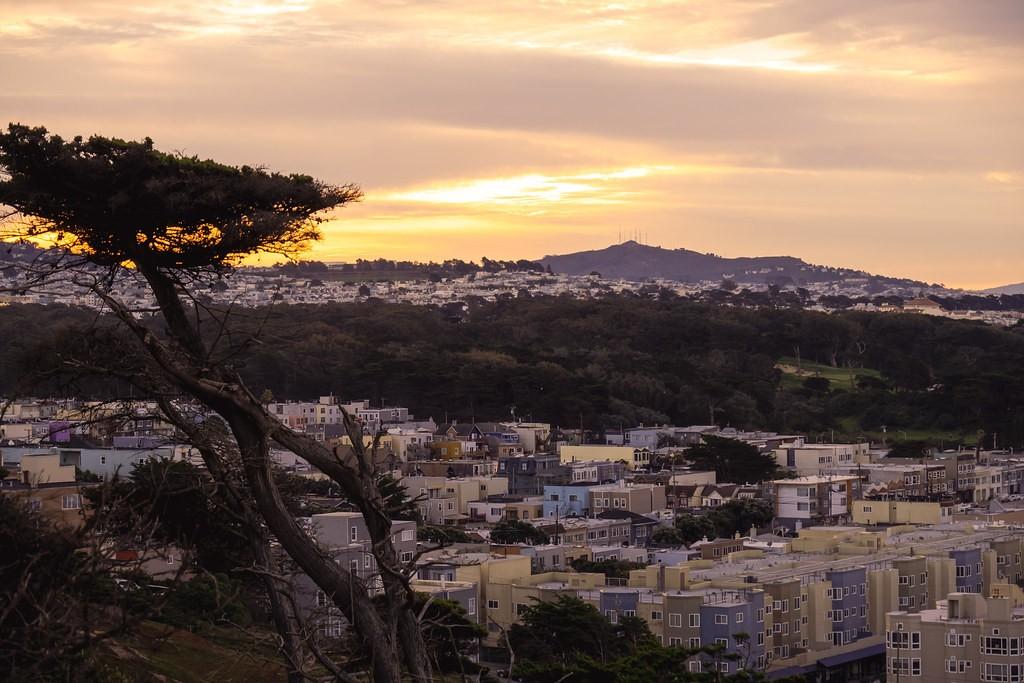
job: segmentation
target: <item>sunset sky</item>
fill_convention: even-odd
[[[95,133],[129,138],[152,137],[159,148],[362,185],[366,200],[340,212],[311,256],[332,260],[363,258],[437,259],[524,258],[602,247],[638,229],[650,244],[710,251],[726,256],[791,254],[815,262],[974,288],[1024,281],[1024,0],[703,0],[668,2],[485,2],[464,0],[321,2],[317,0],[153,2],[138,0],[0,0],[0,120],[42,125],[65,136]]]

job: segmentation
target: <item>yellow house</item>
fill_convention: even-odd
[[[455,440],[441,440],[439,441],[434,441],[429,444],[431,451],[436,457],[442,460],[449,460],[460,459],[463,457],[462,442]]]

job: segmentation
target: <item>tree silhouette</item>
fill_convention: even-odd
[[[0,203],[10,207],[0,238],[33,241],[53,246],[26,274],[29,286],[60,276],[99,297],[134,340],[134,350],[141,354],[147,372],[135,371],[120,378],[158,400],[166,418],[188,436],[216,481],[229,488],[254,535],[265,527],[300,569],[314,581],[352,623],[370,660],[374,680],[397,682],[402,678],[402,663],[415,680],[429,680],[432,672],[412,603],[409,568],[399,561],[392,543],[389,508],[378,487],[371,449],[365,448],[361,425],[344,415],[352,447],[338,452],[279,423],[243,381],[235,361],[239,351],[256,342],[255,336],[232,335],[232,310],[209,307],[194,291],[254,253],[294,256],[319,236],[318,225],[325,211],[357,200],[361,192],[353,185],[332,186],[305,175],[286,175],[156,151],[150,138],[139,142],[99,137],[63,139],[43,129],[11,124],[0,137]],[[384,609],[374,610],[365,583],[325,556],[289,513],[273,479],[270,446],[294,452],[333,479],[366,520],[384,591]],[[303,680],[303,664],[293,625],[301,616],[278,595],[273,608],[275,623],[284,640],[291,680]],[[115,284],[121,278],[133,278],[148,287],[159,308],[152,322],[117,298]],[[77,367],[117,376],[122,372],[116,364],[98,367],[79,361]],[[194,415],[174,401],[183,395],[204,408]],[[275,577],[277,567],[268,551],[262,572]],[[271,599],[282,590],[279,579],[269,578]],[[329,667],[338,679],[346,676],[336,667]]]

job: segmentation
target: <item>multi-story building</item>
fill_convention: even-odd
[[[507,479],[498,477],[481,477],[459,478],[411,476],[400,479],[400,483],[404,486],[409,497],[416,500],[422,519],[429,524],[449,524],[469,519],[469,503],[488,499],[492,496],[501,496],[507,492]]]
[[[545,518],[568,517],[576,516],[581,517],[590,516],[591,512],[589,491],[595,484],[582,484],[549,484],[544,486],[544,514]]]
[[[813,525],[826,524],[841,524],[850,520],[853,501],[857,492],[858,476],[808,476],[771,482],[774,493],[775,515],[777,521],[792,528],[800,528]]]
[[[498,459],[498,475],[508,478],[508,490],[510,494],[521,495],[543,495],[545,485],[562,482],[564,475],[561,469],[559,456],[555,454],[543,454],[539,453],[534,455],[505,456]]]
[[[898,583],[898,610],[910,613],[915,613],[928,607],[929,603],[927,572],[927,559],[922,556],[896,557],[892,562],[892,567],[897,571]]]
[[[650,541],[651,537],[660,525],[656,519],[636,513],[623,510],[606,510],[597,515],[597,519],[627,520],[630,525],[630,535],[628,541],[631,545],[643,547],[647,546]]]
[[[665,486],[655,484],[631,484],[624,482],[595,486],[590,489],[590,508],[595,515],[605,511],[614,510],[622,510],[642,514],[667,508]]]
[[[796,442],[774,449],[772,453],[778,465],[794,472],[801,476],[809,476],[821,474],[840,466],[870,461],[870,447],[869,443],[843,444],[807,444]]]
[[[831,619],[833,624],[831,637],[834,645],[844,645],[868,635],[868,598],[866,569],[861,566],[826,571],[826,578],[831,585]]]
[[[321,547],[339,565],[349,570],[363,585],[369,593],[373,594],[383,589],[378,566],[372,551],[372,544],[368,529],[360,512],[335,512],[313,515],[311,519],[311,531]],[[331,599],[305,573],[294,576],[297,603],[300,611],[305,614],[310,625],[325,637],[339,637],[345,628],[346,620]],[[400,562],[409,562],[413,560],[416,548],[416,523],[411,521],[392,521],[392,541]]]
[[[760,590],[659,590],[648,588],[603,586],[577,592],[579,597],[595,607],[613,624],[622,618],[635,616],[644,619],[653,633],[665,645],[693,648],[715,645],[723,647],[718,657],[698,656],[688,662],[689,671],[696,672],[717,670],[723,673],[735,673],[741,670],[763,669],[766,661],[765,593]]]
[[[924,610],[915,614],[899,611],[886,614],[886,656],[888,681],[904,680],[916,683],[945,683],[951,681],[979,681],[1004,683],[1024,681],[1024,609],[1008,598],[986,598],[975,593],[951,593],[933,609]]]
[[[982,551],[979,546],[955,549],[949,551],[949,557],[954,560],[955,568],[955,592],[982,594],[983,586],[983,574]],[[938,600],[942,596],[936,596]]]
[[[995,566],[992,576],[994,580],[1020,585],[1024,579],[1024,562],[1022,556],[1024,552],[1024,536],[993,541],[988,545],[995,560]]]

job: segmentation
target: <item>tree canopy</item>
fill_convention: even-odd
[[[151,139],[132,141],[96,136],[66,140],[42,128],[11,124],[0,136],[0,166],[10,176],[0,184],[0,203],[16,208],[25,219],[12,224],[14,237],[47,237],[101,265],[134,264],[143,267],[195,269],[228,265],[256,251],[295,255],[318,235],[316,214],[359,198],[360,192],[354,185],[332,186],[305,175],[272,173],[250,166],[233,167],[209,160],[157,151]]]
[[[701,443],[690,448],[685,454],[686,459],[690,461],[695,468],[701,470],[715,470],[718,481],[739,483],[760,482],[771,478],[777,470],[777,465],[772,455],[760,452],[756,447],[739,440],[709,435],[705,435]]]
[[[518,520],[500,520],[493,528],[490,533],[491,540],[496,543],[504,544],[527,543],[533,545],[540,545],[548,543],[548,535],[536,527],[526,522]]]

